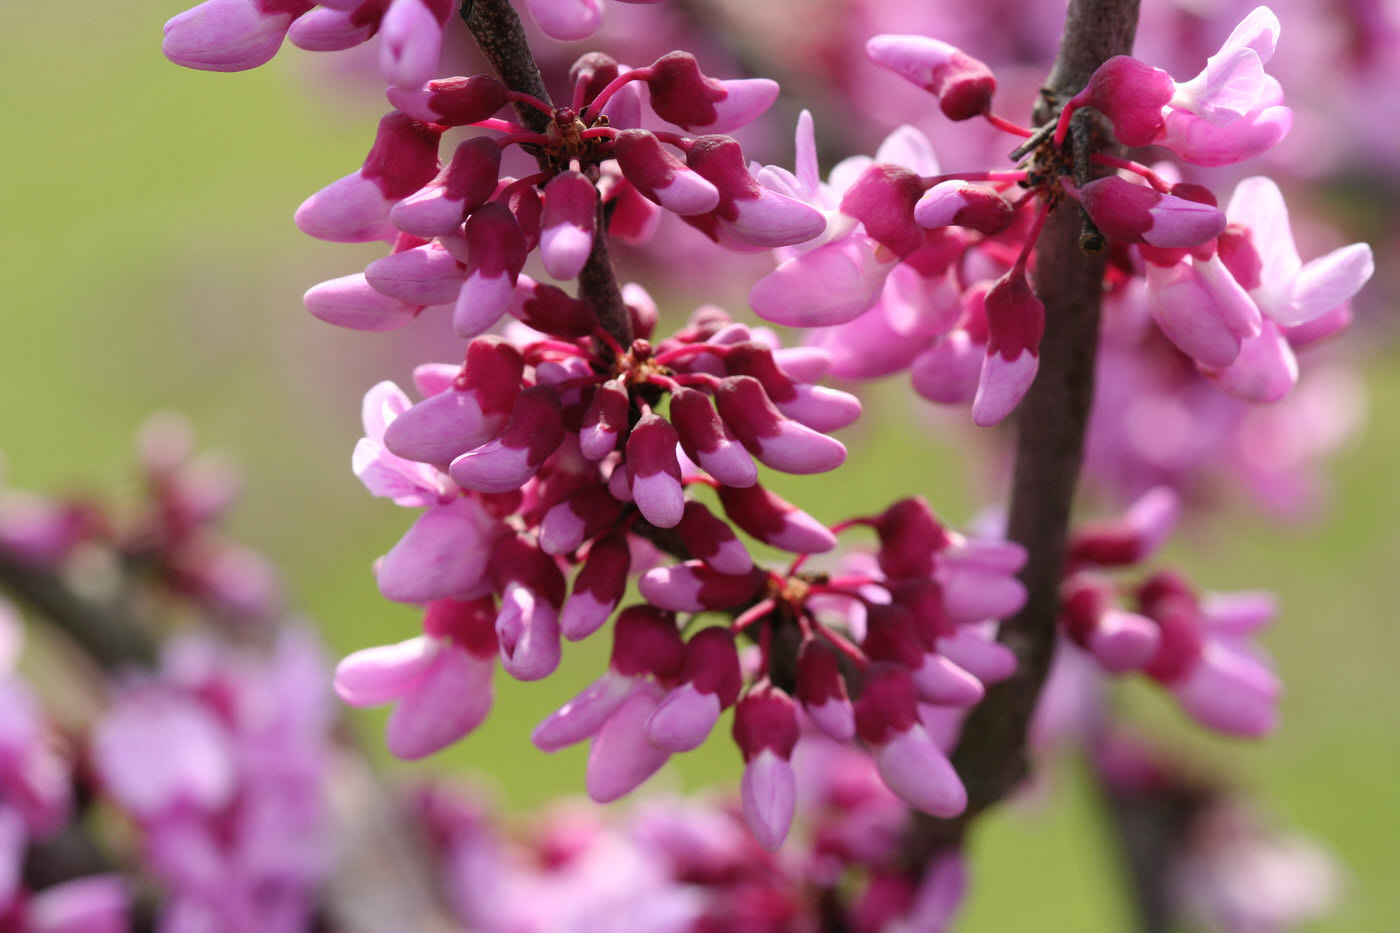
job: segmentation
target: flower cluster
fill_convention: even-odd
[[[362,651],[343,661],[336,676],[340,695],[357,706],[394,702],[388,746],[404,758],[429,754],[472,730],[489,711],[494,660],[519,680],[543,679],[560,663],[561,639],[579,640],[599,630],[620,604],[631,571],[647,604],[625,608],[616,618],[609,671],[534,731],[535,743],[547,751],[593,739],[586,785],[595,800],[614,800],[644,781],[673,754],[701,745],[725,708],[735,707],[735,739],[746,762],[746,815],[763,844],[776,848],[793,818],[793,778],[787,762],[800,728],[798,704],[832,738],[870,742],[890,786],[916,806],[948,815],[962,810],[963,787],[919,721],[919,704],[967,706],[980,700],[984,683],[1007,677],[1015,661],[977,625],[1015,612],[1025,595],[1013,576],[1024,556],[1014,544],[968,541],[940,525],[922,500],[904,500],[881,514],[829,528],[764,487],[754,462],[789,473],[822,472],[842,463],[845,447],[822,432],[844,426],[860,412],[854,397],[812,384],[827,363],[822,351],[777,348],[773,335],[737,324],[710,306],[656,347],[641,338],[609,364],[576,342],[524,333],[517,346],[495,335],[474,338],[462,367],[428,364],[414,373],[424,400],[414,404],[393,384],[380,384],[365,397],[366,435],[355,451],[355,470],[372,492],[425,512],[377,567],[380,590],[391,599],[426,604],[423,635],[402,644]],[[836,576],[802,570],[807,557],[835,549],[838,531],[874,527],[882,542],[874,565]],[[763,544],[798,555],[785,574],[757,567],[735,529]],[[796,649],[796,669],[786,669],[771,647],[789,640]],[[719,613],[729,624],[696,628],[677,619]],[[713,489],[724,519],[686,490]],[[934,789],[921,779],[928,763],[938,764],[945,779]],[[689,559],[654,567],[657,546]],[[758,654],[742,662],[736,638],[755,642]]]
[[[425,757],[473,731],[491,709],[496,663],[517,680],[543,680],[558,668],[564,642],[592,637],[612,621],[608,669],[533,731],[542,751],[591,742],[584,784],[595,802],[615,801],[710,735],[727,710],[744,766],[739,811],[761,849],[777,850],[796,821],[799,778],[792,759],[804,732],[865,750],[881,789],[918,811],[949,819],[965,812],[969,793],[948,757],[970,710],[1019,666],[997,629],[1024,607],[1023,548],[998,538],[970,539],[947,528],[920,497],[829,526],[772,492],[759,468],[804,475],[839,468],[847,448],[832,436],[861,414],[857,397],[819,384],[825,377],[870,378],[910,368],[916,391],[935,401],[971,405],[975,423],[993,426],[1013,413],[1036,379],[1047,311],[1035,289],[1037,244],[1054,210],[1083,213],[1085,252],[1100,253],[1112,349],[1170,353],[1196,377],[1247,403],[1278,402],[1299,379],[1295,349],[1345,327],[1351,298],[1374,271],[1369,248],[1357,243],[1304,264],[1294,248],[1279,190],[1262,177],[1242,181],[1223,210],[1211,189],[1110,152],[1089,137],[1110,128],[1122,147],[1162,146],[1195,166],[1231,164],[1269,150],[1292,126],[1279,83],[1265,72],[1280,29],[1267,7],[1251,12],[1190,82],[1126,55],[1107,60],[1078,92],[1046,101],[1043,127],[1022,127],[992,111],[997,75],[957,47],[923,36],[878,34],[865,45],[870,60],[932,95],[948,120],[981,120],[1022,140],[1010,168],[943,173],[927,137],[904,126],[870,158],[847,158],[821,180],[811,114],[798,118],[795,170],[750,164],[730,133],[766,111],[779,91],[768,79],[714,80],[689,52],[671,51],[636,69],[596,51],[574,61],[563,106],[486,74],[435,78],[448,5],[418,0],[325,4],[210,0],[167,26],[167,55],[195,67],[242,68],[267,60],[286,34],[305,48],[349,47],[379,32],[390,104],[362,166],[308,198],[295,213],[301,231],[332,243],[386,242],[392,250],[360,272],[313,286],[304,303],[318,319],[363,331],[389,331],[446,305],[465,360],[417,366],[414,398],[387,381],[369,390],[352,468],[372,493],[421,513],[374,569],[382,594],[423,608],[420,636],[351,654],[336,670],[336,692],[354,706],[392,705],[386,744],[400,758]],[[1073,538],[1057,616],[1063,634],[1111,673],[1142,672],[1162,684],[1199,723],[1231,734],[1258,735],[1271,728],[1279,686],[1247,640],[1273,613],[1267,599],[1199,597],[1180,576],[1160,572],[1127,589],[1106,574],[1149,559],[1176,520],[1176,494],[1154,489],[1115,523],[1086,527]],[[812,330],[801,348],[706,305],[670,334],[643,287],[614,283],[606,242],[646,243],[667,211],[731,252],[777,251],[778,267],[752,285],[748,302],[764,320]],[[960,869],[947,852],[916,891],[907,876],[869,864],[869,906],[854,927],[885,930],[913,909],[910,929],[944,925]],[[551,35],[580,38],[598,25],[598,0],[537,0],[529,8]],[[473,836],[464,846],[474,885],[536,885],[489,873],[492,848]],[[496,915],[478,903],[466,922],[529,927],[535,918]],[[786,566],[756,564],[744,539],[794,555]],[[878,542],[828,558],[841,535],[865,530]],[[658,880],[657,917],[686,909]],[[150,837],[167,838],[163,811],[138,816]],[[441,142],[457,128],[474,130],[444,159]],[[209,813],[228,802],[203,786]],[[632,577],[641,601],[622,606]]]
[[[134,570],[157,597],[231,624],[266,624],[280,616],[283,607],[280,580],[263,555],[230,541],[218,528],[239,488],[235,472],[220,456],[193,454],[193,440],[187,424],[173,415],[156,415],[145,423],[136,444],[145,495],[135,510],[123,510],[81,495],[54,498],[19,489],[0,489],[0,547],[15,559],[45,571],[60,571],[86,554],[102,553]]]
[[[326,664],[308,632],[284,631],[268,657],[237,651],[207,636],[186,636],[167,643],[159,671],[127,682],[93,728],[91,758],[102,793],[129,818],[137,831],[144,861],[165,888],[161,928],[277,931],[297,933],[306,929],[316,909],[316,890],[329,869],[324,783],[331,717]]]
[[[1106,62],[1048,125],[1036,132],[1011,125],[989,109],[996,84],[989,69],[949,45],[919,36],[878,36],[866,46],[871,59],[937,96],[946,115],[959,120],[981,117],[1027,139],[1028,161],[1017,169],[941,174],[928,141],[910,126],[895,131],[873,159],[847,159],[820,183],[810,117],[798,121],[796,174],[771,166],[758,177],[829,212],[825,236],[780,253],[780,266],[755,285],[749,299],[760,316],[779,323],[815,328],[816,344],[840,349],[833,372],[849,378],[871,378],[910,368],[915,390],[938,403],[971,403],[977,424],[995,424],[1013,411],[1035,377],[1045,312],[1028,281],[1034,274],[1032,251],[1046,210],[1065,197],[1078,201],[1105,241],[1113,313],[1139,321],[1147,319],[1218,388],[1247,402],[1275,402],[1289,392],[1299,378],[1294,348],[1334,333],[1350,321],[1349,301],[1375,269],[1369,246],[1355,243],[1303,265],[1293,243],[1281,194],[1269,179],[1242,181],[1222,212],[1213,193],[1199,185],[1167,180],[1175,173],[1100,153],[1095,164],[1127,173],[1075,182],[1064,145],[1076,111],[1089,106],[1106,118],[1124,146],[1163,145],[1195,165],[1219,165],[1253,157],[1282,138],[1292,121],[1276,81],[1263,72],[1280,31],[1274,14],[1262,7],[1247,16],[1195,80],[1178,84],[1165,72],[1123,55]]]
[[[418,794],[418,810],[441,865],[445,897],[463,928],[484,933],[543,933],[548,930],[609,928],[630,933],[708,933],[725,929],[812,930],[837,921],[855,932],[947,930],[961,902],[965,883],[965,863],[955,851],[944,851],[924,868],[911,869],[901,858],[901,836],[910,812],[883,786],[868,758],[849,747],[810,734],[799,741],[794,757],[803,818],[789,851],[779,858],[755,845],[738,816],[739,802],[728,799],[649,800],[609,825],[596,812],[562,804],[535,816],[524,832],[505,832],[486,802],[437,786]]]
[[[1110,578],[1106,572],[1139,566],[1150,559],[1174,527],[1180,509],[1178,497],[1165,487],[1147,492],[1117,519],[1083,525],[1071,539],[1069,565],[1061,592],[1060,625],[1070,640],[1090,653],[1104,670],[1117,675],[1140,671],[1168,690],[1186,713],[1203,726],[1230,735],[1259,738],[1273,730],[1281,688],[1268,663],[1251,642],[1251,637],[1268,625],[1277,611],[1274,598],[1266,593],[1198,594],[1180,574],[1159,570],[1128,589]],[[1124,589],[1131,593],[1132,609],[1123,607]]]

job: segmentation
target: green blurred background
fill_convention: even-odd
[[[177,69],[159,54],[160,23],[187,4],[177,0],[112,3],[5,0],[0,4],[0,73],[4,79],[0,252],[7,326],[0,333],[0,437],[9,485],[53,491],[130,484],[132,432],[152,410],[178,410],[190,416],[204,446],[227,451],[245,470],[246,488],[234,532],[282,566],[295,604],[321,625],[334,654],[408,637],[418,625],[415,613],[379,599],[368,567],[408,525],[408,513],[366,495],[348,469],[363,389],[386,377],[405,384],[413,361],[438,357],[427,326],[379,336],[340,331],[309,318],[298,298],[307,285],[360,268],[376,250],[311,242],[292,227],[291,212],[306,195],[359,164],[380,111],[374,87],[334,61],[291,51],[251,74],[215,75]],[[1400,380],[1387,347],[1367,359],[1371,418],[1364,436],[1336,462],[1333,509],[1312,525],[1280,527],[1243,510],[1218,516],[1228,536],[1198,533],[1172,555],[1214,589],[1269,588],[1281,593],[1286,613],[1266,640],[1287,686],[1282,732],[1256,747],[1204,738],[1147,690],[1129,696],[1164,739],[1196,750],[1260,797],[1269,816],[1327,842],[1347,874],[1345,901],[1324,928],[1351,931],[1400,930],[1400,692],[1396,686],[1400,588]],[[1044,797],[990,817],[977,837],[973,894],[961,930],[1121,930],[1128,927],[1114,865],[1088,789],[1069,768]],[[951,520],[964,521],[996,486],[980,463],[956,452],[895,385],[838,480],[785,478],[782,492],[828,520],[881,506],[895,489],[921,491]],[[478,772],[513,810],[582,790],[583,750],[546,757],[527,744],[528,728],[598,672],[605,648],[597,640],[569,652],[562,672],[541,685],[501,684],[496,711],[480,731],[426,767]],[[738,755],[722,740],[677,762],[652,785],[692,788],[737,778]],[[378,746],[381,719],[362,719],[369,744]]]

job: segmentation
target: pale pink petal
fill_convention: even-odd
[[[791,763],[766,747],[751,759],[746,766],[741,783],[741,800],[744,817],[755,838],[765,850],[773,852],[780,848],[790,829],[795,810],[796,796],[796,777]]]
[[[646,737],[657,747],[673,753],[693,750],[703,743],[719,718],[721,707],[717,694],[698,691],[692,683],[685,683],[669,692],[646,723]]]
[[[1259,404],[1275,402],[1285,397],[1297,383],[1299,373],[1297,360],[1288,340],[1271,320],[1265,320],[1261,335],[1243,340],[1239,355],[1230,366],[1220,371],[1206,373],[1211,382],[1227,393],[1248,402]]]
[[[602,23],[601,0],[527,0],[526,5],[536,23],[544,33],[552,38],[566,41],[584,39],[596,32]]]
[[[479,658],[450,641],[435,656],[419,681],[395,707],[387,724],[386,743],[390,752],[400,759],[413,760],[433,753],[460,739],[478,726],[489,711],[493,698],[492,683],[494,659]]]
[[[950,818],[961,813],[967,806],[967,793],[952,765],[921,725],[915,724],[898,734],[876,751],[876,761],[880,775],[887,787],[914,809],[937,817]]]
[[[1001,422],[1015,410],[1035,379],[1038,368],[1038,356],[1028,350],[1023,350],[1010,360],[997,352],[988,352],[984,358],[972,409],[973,422],[980,426],[990,426]]]
[[[381,332],[397,329],[412,321],[421,309],[375,290],[367,281],[364,273],[355,273],[315,285],[304,294],[303,301],[308,311],[318,319],[334,325],[362,331]]]
[[[886,278],[897,262],[895,255],[882,250],[868,238],[856,235],[817,248],[787,260],[755,284],[749,294],[750,306],[764,319],[788,326],[819,327],[849,322],[870,309],[880,297]]]
[[[1293,286],[1291,299],[1285,307],[1270,307],[1271,316],[1282,326],[1294,326],[1309,322],[1333,310],[1354,296],[1374,274],[1375,266],[1370,246],[1363,243],[1355,243],[1333,251],[1303,266]]]
[[[629,697],[608,720],[590,745],[585,783],[589,797],[599,803],[608,803],[625,795],[649,778],[669,759],[669,753],[653,745],[645,736],[645,724],[660,703],[661,688],[646,683]]]
[[[380,705],[399,699],[412,691],[425,675],[441,644],[425,636],[419,636],[399,643],[363,649],[348,656],[337,665],[333,683],[336,694],[348,704],[359,707]]]

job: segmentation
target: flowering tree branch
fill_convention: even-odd
[[[989,688],[985,699],[968,717],[953,761],[969,792],[968,809],[949,822],[920,817],[916,829],[921,845],[937,847],[960,839],[971,819],[1012,792],[1028,774],[1027,739],[1029,725],[1054,655],[1059,588],[1063,573],[1072,502],[1080,470],[1087,423],[1093,395],[1100,304],[1105,258],[1081,250],[1081,212],[1064,206],[1052,212],[1037,247],[1035,289],[1047,311],[1038,375],[1019,409],[1016,454],[1007,537],[1025,547],[1028,560],[1020,576],[1029,594],[1023,609],[1001,626],[1000,639],[1015,652],[1019,665],[1014,676]],[[1070,4],[1059,55],[1047,81],[1039,122],[1052,118],[1059,102],[1081,89],[1095,69],[1111,56],[1130,52],[1138,15],[1138,0],[1075,0]],[[1083,149],[1093,128],[1084,122],[1071,140]]]
[[[503,82],[513,91],[528,94],[546,103],[551,100],[515,9],[507,0],[464,0],[459,11],[478,46]],[[578,276],[580,297],[592,305],[603,329],[623,348],[632,342],[631,324],[610,259],[605,232],[607,228],[607,212],[600,202],[597,217],[598,235],[594,236],[588,260]],[[538,133],[548,132],[550,119],[538,109],[517,102],[514,109],[523,124]]]

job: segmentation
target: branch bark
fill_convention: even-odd
[[[960,843],[971,820],[1012,792],[1028,774],[1027,739],[1030,721],[1054,656],[1057,605],[1073,498],[1081,465],[1085,433],[1093,393],[1104,256],[1086,254],[1080,249],[1081,212],[1062,206],[1051,214],[1036,247],[1035,289],[1047,312],[1038,376],[1017,413],[1018,432],[1007,536],[1027,549],[1028,561],[1020,576],[1029,596],[1022,611],[1001,626],[1000,640],[1013,650],[1019,663],[1014,677],[992,687],[967,719],[953,761],[969,792],[969,806],[962,816],[948,821],[920,817],[914,828],[914,852],[924,858],[941,847]],[[1059,54],[1049,76],[1038,122],[1048,120],[1060,102],[1083,87],[1094,70],[1108,57],[1130,53],[1138,15],[1138,0],[1071,0]],[[1073,135],[1077,151],[1089,149],[1093,127],[1081,124]],[[1088,152],[1075,151],[1077,163]]]
[[[0,547],[0,587],[47,618],[105,669],[117,669],[130,666],[152,666],[156,657],[155,645],[149,634],[118,605],[103,603],[81,595],[72,589],[56,571],[34,564]]]

